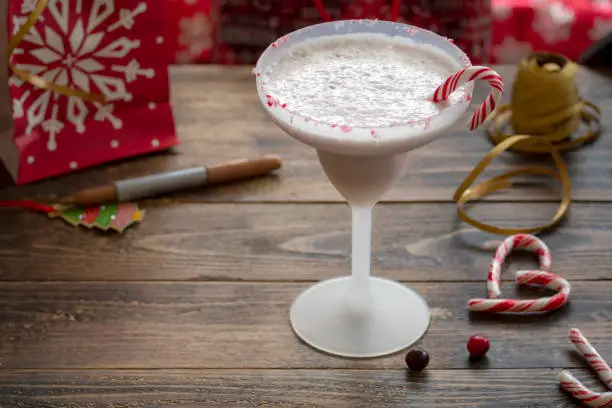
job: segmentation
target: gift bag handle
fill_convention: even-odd
[[[11,38],[7,51],[7,57],[9,60],[9,68],[22,80],[38,88],[52,91],[63,95],[77,97],[84,100],[106,104],[107,101],[105,96],[101,94],[96,94],[82,91],[77,89],[59,85],[52,82],[41,77],[33,75],[29,72],[18,68],[10,62],[10,60],[15,50],[23,40],[26,35],[37,22],[47,6],[49,0],[40,0],[28,18],[27,21],[23,24],[15,35]]]
[[[332,21],[333,20],[331,16],[325,7],[324,0],[313,0],[314,4],[318,11],[322,19],[326,22]],[[394,22],[398,20],[400,14],[400,10],[402,1],[400,0],[392,0],[390,15],[389,20]]]

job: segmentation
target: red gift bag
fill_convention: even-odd
[[[492,30],[491,0],[246,0],[221,2],[219,11],[218,48],[216,54],[216,62],[223,63],[254,64],[267,46],[278,38],[299,28],[329,20],[356,19],[377,19],[403,22],[433,31],[440,35],[451,38],[471,59],[474,64],[488,63]]]
[[[0,69],[0,157],[6,156],[2,154],[12,148],[12,115],[9,95],[8,82],[8,69]],[[0,26],[0,67],[7,67],[8,63],[6,55],[8,47],[8,41],[7,37],[8,31],[5,26]],[[6,1],[0,1],[0,22],[7,22],[7,15],[8,5]],[[11,167],[15,164],[10,163]]]
[[[9,86],[13,123],[12,131],[2,135],[0,155],[17,184],[24,184],[107,162],[170,148],[178,143],[171,109],[168,72],[171,55],[166,45],[166,0],[11,0],[8,4],[8,29],[15,42],[31,14],[43,11],[12,53]],[[27,75],[37,76],[30,80]]]

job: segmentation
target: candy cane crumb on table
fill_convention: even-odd
[[[612,407],[612,391],[603,393],[596,392],[586,387],[567,370],[562,370],[557,377],[561,387],[584,404],[590,407],[597,408],[605,408]],[[597,374],[606,387],[612,390],[612,370],[586,338],[578,329],[571,329],[568,337],[577,350],[587,361],[589,365]]]
[[[504,87],[502,77],[495,71],[490,68],[482,66],[472,66],[461,70],[448,77],[443,84],[438,87],[434,92],[432,98],[434,102],[438,102],[446,100],[456,89],[470,82],[478,80],[487,81],[491,91],[486,99],[479,106],[467,123],[468,128],[472,131],[476,130],[485,120],[488,115],[495,109],[504,92]]]

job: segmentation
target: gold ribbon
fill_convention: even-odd
[[[76,97],[93,102],[98,102],[106,105],[107,100],[104,95],[91,93],[53,83],[53,82],[38,76],[33,75],[26,71],[19,69],[10,62],[12,56],[15,50],[27,34],[36,23],[47,6],[48,0],[40,0],[26,21],[20,28],[10,41],[7,53],[10,69],[23,81],[29,83],[38,88],[52,91],[63,95]]]
[[[486,232],[503,235],[513,235],[519,233],[533,233],[552,228],[565,216],[571,203],[570,179],[566,165],[559,152],[576,149],[598,137],[601,112],[597,106],[581,98],[578,92],[575,77],[578,70],[578,65],[560,55],[547,53],[534,53],[519,64],[510,105],[501,106],[489,116],[485,124],[485,134],[496,146],[484,157],[459,186],[453,197],[457,204],[457,213],[461,220]],[[561,183],[561,202],[551,221],[544,225],[527,228],[503,228],[477,221],[467,214],[465,207],[469,202],[480,199],[490,194],[513,186],[511,179],[525,174],[544,175],[555,179]],[[536,157],[543,154],[550,154],[555,164],[556,169],[543,165],[529,165],[499,175],[470,188],[487,165],[505,151],[513,151],[528,156]],[[585,132],[577,138],[573,136],[583,122],[586,126]],[[515,133],[505,132],[509,124]]]

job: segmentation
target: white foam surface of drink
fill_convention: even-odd
[[[466,96],[462,88],[453,93],[447,102],[436,104],[430,100],[434,90],[451,74],[460,68],[451,57],[429,45],[422,45],[381,34],[346,34],[318,38],[295,45],[277,61],[267,66],[261,74],[268,93],[293,113],[321,123],[362,128],[381,128],[425,119],[434,116],[450,104],[456,103]]]

